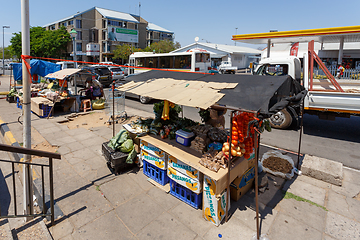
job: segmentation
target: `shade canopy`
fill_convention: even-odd
[[[38,75],[44,77],[50,73],[53,73],[60,70],[61,66],[57,64],[46,61],[36,59],[32,59],[30,62],[30,67],[31,67],[30,71],[31,75],[37,74]],[[12,63],[13,73],[15,81],[16,80],[22,80],[22,63]]]
[[[82,70],[80,69],[65,69],[52,73],[48,74],[44,77],[50,78],[54,78],[62,80],[67,77],[71,75],[80,71]]]
[[[268,117],[290,104],[299,101],[305,94],[301,85],[289,76],[270,76],[248,75],[243,75],[237,74],[233,75],[219,74],[214,75],[183,72],[159,71],[153,70],[128,77],[127,80],[137,83],[131,88],[123,88],[123,90],[144,96],[151,97],[163,100],[167,99],[168,95],[159,93],[156,97],[148,92],[137,92],[136,89],[144,84],[139,82],[148,82],[145,84],[150,84],[156,80],[172,79],[170,81],[181,80],[186,87],[186,82],[198,81],[206,83],[236,83],[236,86],[232,88],[218,88],[218,93],[223,96],[219,99],[214,98],[207,105],[211,106],[215,103],[238,109],[253,111],[258,111],[263,117]],[[202,98],[205,96],[194,93],[192,96],[193,99]],[[181,105],[192,106],[185,104],[181,101]]]

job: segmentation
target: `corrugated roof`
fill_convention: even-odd
[[[228,45],[211,43],[206,43],[196,42],[181,48],[173,51],[174,52],[180,52],[184,49],[186,49],[192,46],[198,46],[196,47],[202,46],[216,50],[221,51],[232,54],[235,53],[255,54],[261,54],[261,51],[256,49],[247,47],[239,46]]]
[[[173,34],[175,32],[170,31],[159,26],[155,24],[149,22],[147,28],[149,30],[153,31],[157,31],[162,32],[169,33]]]
[[[44,25],[43,26],[43,27],[47,27],[57,23],[69,20],[74,18],[78,16],[94,9],[95,9],[102,15],[106,18],[116,19],[121,20],[138,23],[138,22],[134,17],[127,13],[120,12],[97,7],[94,7],[87,10],[81,12],[77,12],[77,13],[70,16],[51,23]]]
[[[112,10],[105,9],[103,8],[95,7],[96,10],[102,15],[107,18],[122,20],[124,20],[132,22],[139,23],[135,18],[128,13],[125,13]]]

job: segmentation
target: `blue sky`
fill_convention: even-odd
[[[140,13],[143,18],[175,33],[175,41],[179,41],[182,47],[194,42],[194,38],[198,36],[201,42],[207,42],[222,44],[235,45],[231,38],[236,33],[241,34],[267,32],[271,30],[285,31],[292,30],[360,25],[359,18],[360,0],[349,0],[345,2],[332,0],[308,0],[298,1],[284,0],[266,1],[262,0],[254,1],[229,1],[225,0],[219,1],[209,0],[205,1],[193,0],[172,1],[168,0],[153,0],[149,1],[141,1]],[[125,1],[105,0],[101,1],[95,0],[63,0],[59,1],[50,0],[30,0],[30,26],[41,26],[71,15],[77,12],[89,9],[95,6],[113,10],[135,14],[139,15],[139,1],[129,0]],[[21,31],[21,0],[1,0],[0,15],[0,26],[9,25],[11,29],[5,29],[5,46],[9,46],[12,33]],[[2,28],[1,30],[1,47],[2,45]],[[252,47],[257,48],[254,44]]]

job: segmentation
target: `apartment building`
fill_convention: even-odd
[[[75,45],[77,60],[89,62],[110,61],[114,55],[113,52],[118,45],[127,44],[139,48],[144,48],[154,42],[166,39],[172,41],[174,40],[174,33],[155,24],[149,23],[141,17],[136,15],[97,7],[83,11],[49,24],[42,26],[47,30],[54,30],[58,29],[62,26],[66,27],[68,33],[73,29],[77,31]],[[73,44],[72,42],[68,44],[67,52],[64,57],[72,60]]]

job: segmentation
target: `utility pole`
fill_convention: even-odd
[[[31,107],[30,84],[31,78],[29,75],[25,62],[26,62],[30,65],[30,59],[23,59],[22,64],[22,70],[23,92],[23,121],[24,119],[23,128],[23,140],[25,148],[31,149]],[[29,0],[21,0],[21,22],[22,28],[22,55],[30,56],[30,36],[29,13]],[[28,215],[32,214],[33,206],[33,192],[32,173],[30,165],[24,163],[23,171],[23,175],[24,179],[23,183],[24,191],[24,215]],[[24,162],[31,162],[31,155],[25,154],[24,157]],[[30,217],[26,217],[26,221],[30,220]]]
[[[234,35],[237,35],[237,30],[238,28],[236,26],[235,30],[236,28],[236,34]],[[236,41],[234,41],[235,43],[235,47],[236,45]]]

